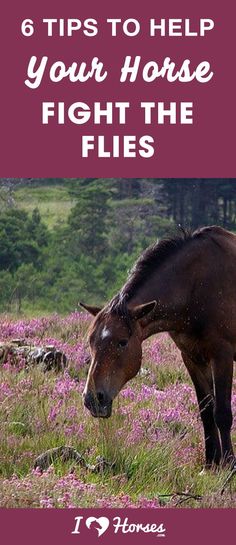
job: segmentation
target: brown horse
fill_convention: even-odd
[[[209,466],[234,460],[230,432],[232,424],[231,396],[233,369],[233,362],[236,358],[236,236],[220,227],[212,226],[197,231],[161,241],[146,250],[137,261],[121,291],[102,309],[82,304],[95,318],[91,327],[89,338],[92,360],[89,370],[84,393],[84,403],[93,416],[110,417],[112,410],[112,402],[126,382],[135,376],[140,369],[142,356],[142,342],[151,335],[164,331],[168,332],[180,350],[185,364],[195,387],[205,436],[206,465]]]

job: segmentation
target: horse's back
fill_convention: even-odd
[[[222,228],[213,226],[202,229],[199,233],[199,246],[196,254],[197,258],[195,264],[193,273],[194,279],[194,289],[190,295],[191,323],[193,326],[194,337],[199,332],[200,337],[210,336],[226,338],[234,345],[236,351],[236,235]]]

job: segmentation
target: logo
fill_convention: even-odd
[[[150,523],[130,522],[127,516],[123,519],[117,515],[110,520],[104,516],[97,518],[93,516],[86,518],[82,516],[77,516],[74,520],[74,528],[71,533],[77,535],[81,533],[80,531],[84,529],[92,530],[96,530],[99,539],[110,527],[114,534],[134,534],[136,533],[153,534],[157,537],[165,537],[166,533],[166,530],[163,523]]]
[[[98,538],[99,537],[106,531],[109,526],[109,519],[106,517],[94,518],[96,517],[88,517],[86,521],[86,526],[89,530],[90,529],[92,524],[95,523],[98,525],[93,525],[93,527],[97,530],[98,534]]]

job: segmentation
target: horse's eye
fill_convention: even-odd
[[[121,339],[118,343],[118,347],[121,348],[123,348],[127,346],[128,342],[128,340],[126,339]]]

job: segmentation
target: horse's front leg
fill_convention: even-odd
[[[214,415],[215,421],[220,433],[222,449],[223,463],[226,464],[234,462],[234,455],[231,437],[232,416],[231,403],[232,384],[233,374],[233,352],[231,346],[227,343],[222,342],[216,351],[214,351],[214,355],[212,359],[212,370],[214,382],[215,398],[215,404]]]
[[[203,424],[205,443],[205,449],[206,467],[212,467],[213,464],[219,465],[221,458],[221,448],[218,431],[214,418],[214,407],[213,384],[211,369],[210,365],[200,367],[195,363],[192,360],[189,356],[182,352],[183,360],[187,368],[194,385],[198,401],[200,416]]]

